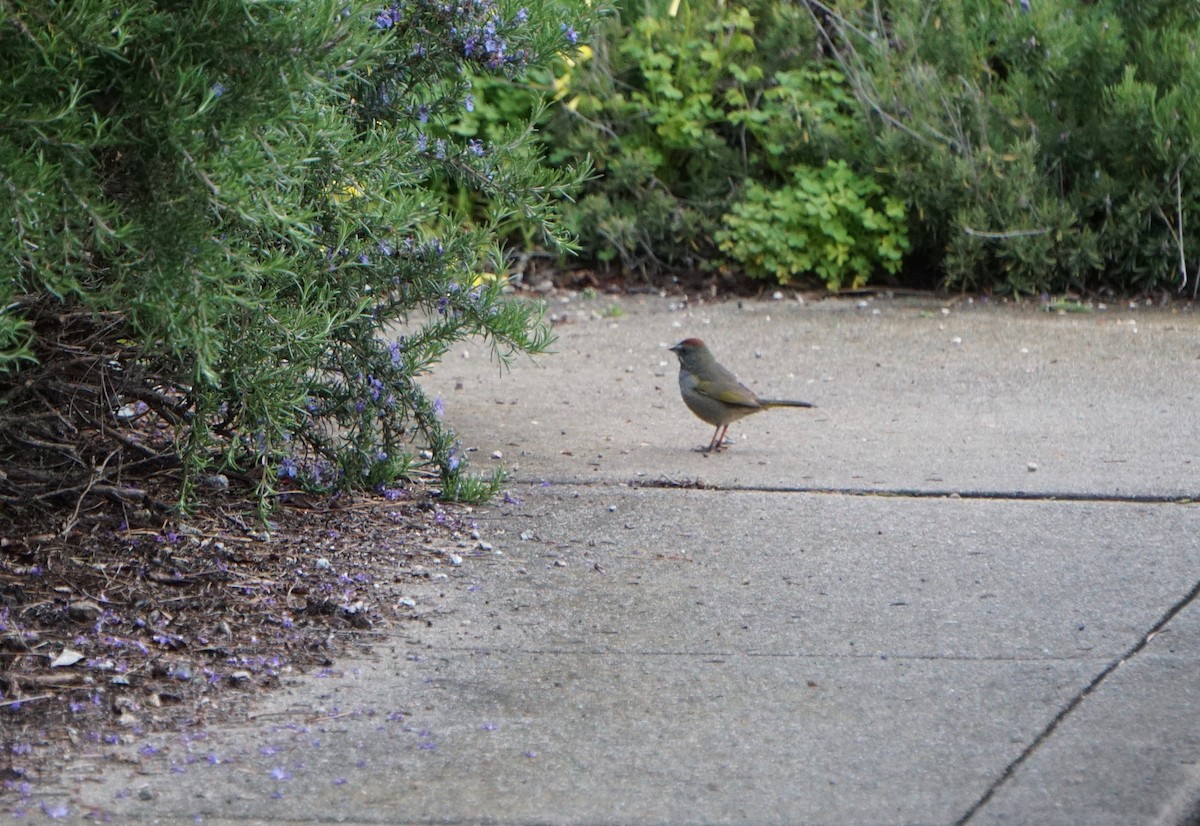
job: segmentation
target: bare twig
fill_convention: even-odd
[[[967,234],[976,237],[991,239],[1003,239],[1043,235],[1047,234],[1051,232],[1051,228],[1041,228],[1018,230],[1011,230],[1000,232],[977,230],[963,224],[962,230]]]
[[[119,453],[119,449],[110,452],[104,459],[100,466],[93,469],[88,482],[77,498],[76,504],[70,516],[65,520],[59,535],[63,540],[69,535],[77,523],[79,514],[85,499],[97,481],[105,478],[105,471],[109,462],[115,456]]]
[[[52,699],[57,695],[51,694],[46,694],[25,698],[20,698],[8,701],[0,702],[0,707],[5,707],[18,705],[48,699]]]
[[[869,34],[854,26],[841,15],[817,0],[806,0],[805,5],[821,38],[827,45],[840,66],[845,77],[850,81],[859,100],[890,126],[923,143],[930,143],[932,138],[953,148],[959,145],[955,140],[933,128],[928,123],[922,124],[929,134],[925,135],[910,127],[890,112],[869,93],[863,80],[865,73],[859,60],[859,66],[851,66],[844,52],[833,40],[820,18],[814,10],[814,6],[838,22],[839,27],[850,30],[866,40],[873,43],[875,39]],[[847,38],[843,36],[842,41],[851,53],[857,54]]]

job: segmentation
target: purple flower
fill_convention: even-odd
[[[377,401],[384,395],[385,387],[380,379],[373,376],[367,376],[367,383],[372,400]]]
[[[273,768],[270,772],[270,776],[277,781],[289,781],[292,777],[291,773],[286,770],[286,768],[280,766]]]
[[[482,142],[478,139],[471,139],[468,143],[468,150],[477,157],[482,157],[484,154],[484,148]]]
[[[292,457],[285,457],[280,463],[277,472],[279,478],[295,478],[300,470]]]
[[[475,108],[475,103],[472,94],[466,94],[464,101],[464,106],[467,112],[473,112]]]
[[[402,14],[397,5],[393,4],[379,12],[375,19],[374,23],[375,27],[383,30],[387,30],[398,24],[402,18]]]
[[[565,37],[570,44],[575,45],[578,40],[578,35],[574,28],[564,23],[561,24],[561,29]]]
[[[433,404],[433,411],[436,417],[440,419],[444,416],[444,400],[439,396],[437,396]]]
[[[227,87],[222,83],[216,82],[211,85],[210,90],[214,97],[219,98],[227,91]]]

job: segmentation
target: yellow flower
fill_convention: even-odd
[[[335,201],[339,203],[344,203],[355,198],[364,197],[365,192],[357,182],[352,179],[348,182],[342,183],[338,185],[339,182],[334,182],[330,188],[330,197]]]
[[[507,275],[498,274],[488,271],[484,271],[475,275],[471,282],[472,288],[494,283],[498,281],[507,281]]]

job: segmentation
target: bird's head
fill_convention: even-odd
[[[711,358],[711,354],[703,341],[698,338],[686,338],[673,346],[669,349],[678,356],[680,363],[686,367],[691,367],[704,360]]]

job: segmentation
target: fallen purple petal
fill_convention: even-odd
[[[66,818],[69,814],[69,810],[67,804],[61,803],[52,804],[44,801],[41,805],[42,812],[48,817],[54,819]]]

